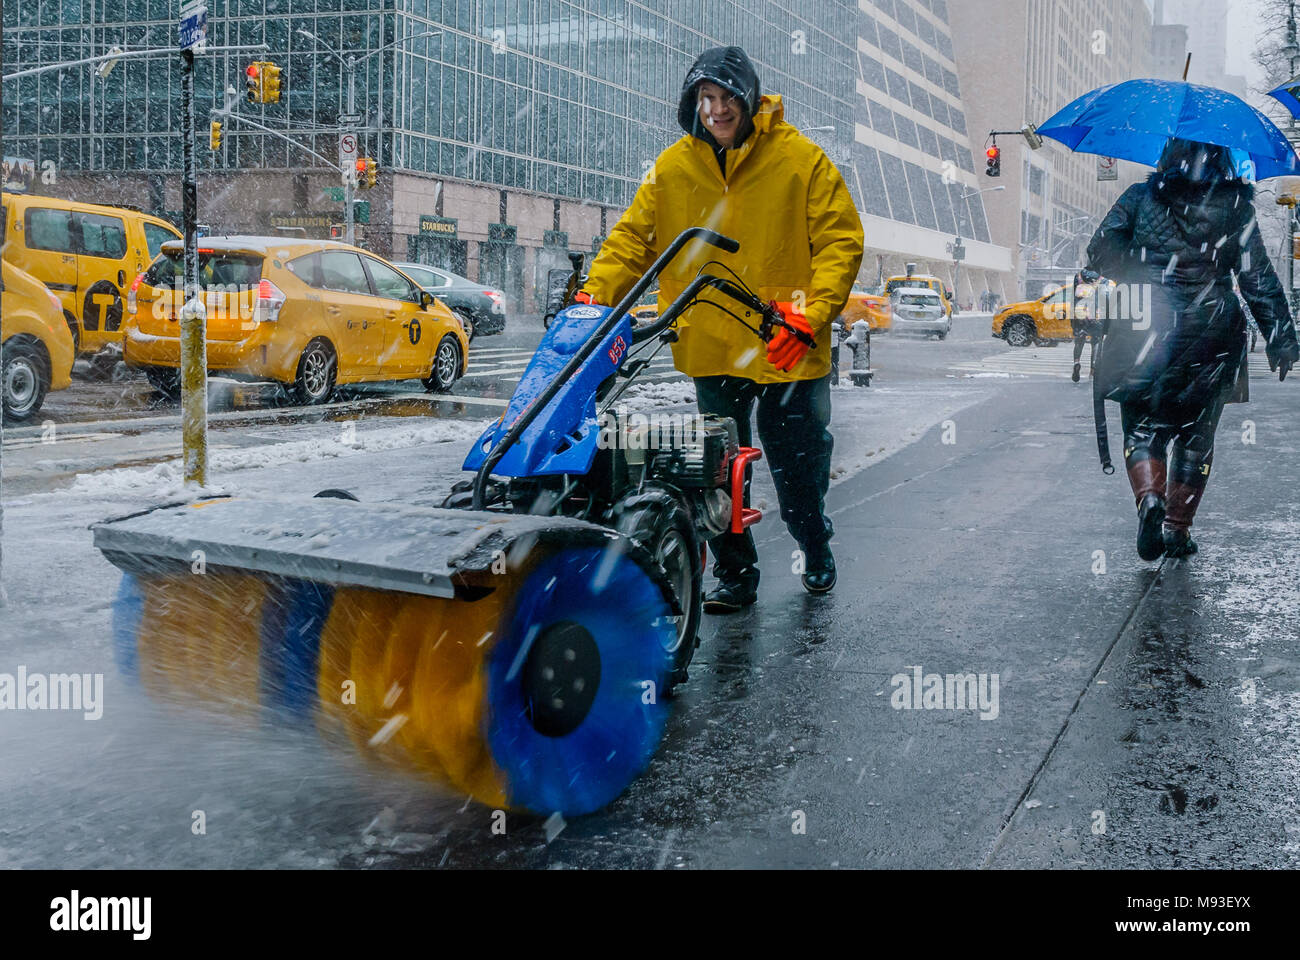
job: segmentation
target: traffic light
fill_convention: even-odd
[[[354,182],[357,187],[364,189],[366,185],[365,182],[367,170],[367,159],[359,156],[355,162],[354,178]]]
[[[263,65],[262,75],[263,81],[263,103],[274,103],[279,102],[281,94],[280,68],[274,64],[268,62]]]
[[[246,69],[246,98],[249,103],[259,103],[264,102],[262,62],[252,62]]]
[[[990,177],[1000,177],[1000,149],[995,143],[986,150],[987,160],[986,175]]]
[[[366,158],[365,185],[368,189],[376,186],[377,182],[377,174],[378,172],[377,163],[374,159]]]
[[[246,69],[246,96],[249,103],[273,103],[279,101],[281,91],[280,68],[270,61],[253,61]]]
[[[222,122],[213,120],[210,124],[210,150],[215,151],[220,150],[222,139]]]

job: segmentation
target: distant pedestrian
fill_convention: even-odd
[[[1071,326],[1074,345],[1072,381],[1076,383],[1080,382],[1081,356],[1085,343],[1091,344],[1090,356],[1090,378],[1094,370],[1096,355],[1096,346],[1101,334],[1101,327],[1096,318],[1096,284],[1099,279],[1093,272],[1086,269],[1075,274],[1071,313]]]
[[[1283,290],[1259,233],[1251,183],[1239,179],[1228,149],[1212,145],[1171,138],[1149,180],[1126,189],[1107,215],[1088,245],[1088,265],[1115,282],[1143,285],[1145,308],[1141,319],[1108,317],[1094,381],[1094,396],[1120,402],[1126,465],[1139,516],[1137,550],[1143,560],[1190,555],[1198,550],[1190,531],[1211,470],[1216,428],[1225,403],[1248,401],[1246,317],[1233,289],[1233,274],[1265,341],[1269,366],[1283,381],[1300,356],[1295,325]]]

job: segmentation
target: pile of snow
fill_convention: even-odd
[[[620,403],[627,403],[629,407],[663,407],[696,402],[696,394],[693,380],[674,380],[663,382],[643,382],[634,385],[627,390],[620,399]]]
[[[435,420],[378,429],[358,430],[353,422],[345,422],[333,437],[272,443],[254,447],[221,447],[218,433],[210,435],[208,470],[210,476],[226,478],[230,473],[294,463],[303,463],[413,448],[429,444],[456,443],[466,446],[479,436],[488,425],[487,420]],[[193,494],[184,485],[182,459],[177,457],[146,467],[124,468],[77,475],[71,489],[73,496],[98,497],[145,493],[159,498]]]

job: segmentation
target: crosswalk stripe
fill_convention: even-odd
[[[980,360],[955,362],[948,369],[964,372],[977,373],[999,373],[1070,378],[1073,370],[1073,353],[1071,349],[1064,348],[1044,355],[1035,350],[1014,351],[990,356]],[[1248,355],[1248,368],[1252,377],[1269,374],[1267,358],[1261,352]],[[1086,366],[1089,355],[1086,348],[1080,363]]]

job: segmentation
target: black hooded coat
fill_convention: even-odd
[[[708,143],[720,157],[723,151],[706,125],[700,119],[698,105],[698,87],[704,82],[712,82],[736,96],[742,105],[744,117],[735,142],[736,147],[742,145],[753,130],[753,118],[758,109],[761,97],[759,80],[756,70],[744,50],[737,46],[710,48],[702,53],[689,70],[683,83],[678,112],[679,124],[684,131]]]
[[[1269,259],[1256,222],[1252,186],[1236,178],[1224,150],[1172,140],[1156,172],[1121,195],[1088,244],[1088,265],[1135,296],[1142,310],[1134,312],[1132,295],[1126,311],[1110,310],[1094,376],[1094,396],[1130,404],[1163,417],[1195,417],[1222,391],[1229,403],[1247,401],[1247,319],[1233,288],[1233,275],[1265,338],[1270,359],[1297,352],[1296,332],[1284,292]],[[1111,297],[1111,308],[1124,301]]]

